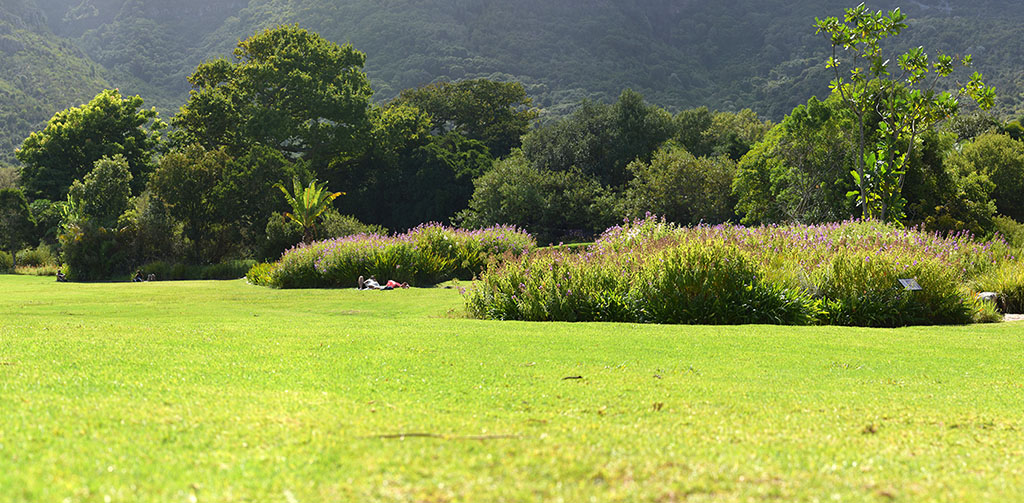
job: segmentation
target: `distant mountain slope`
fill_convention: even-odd
[[[66,106],[85,102],[99,90],[112,84],[104,78],[105,72],[71,42],[52,36],[45,23],[45,15],[28,2],[13,0],[1,0],[0,5],[0,163],[14,163],[13,151],[30,132],[41,127],[55,111]]]
[[[823,68],[827,41],[813,33],[813,18],[840,14],[857,0],[575,0],[567,3],[542,0],[189,0],[0,0],[0,12],[31,18],[35,30],[21,31],[15,38],[24,44],[31,33],[54,33],[67,41],[33,40],[27,45],[51,47],[49,59],[35,53],[18,56],[43,66],[68,65],[62,74],[79,76],[80,82],[61,82],[59,91],[47,91],[47,82],[38,83],[39,106],[50,112],[81,102],[82,98],[61,95],[110,83],[129,93],[138,93],[169,114],[188,96],[185,78],[200,60],[229,55],[236,42],[261,29],[282,23],[297,23],[337,42],[351,42],[368,56],[366,68],[380,101],[395,96],[400,90],[434,81],[482,77],[521,80],[547,115],[561,114],[584,98],[611,100],[626,86],[642,93],[650,101],[673,110],[703,105],[722,110],[749,108],[776,120],[812,95],[824,95],[830,75]],[[904,2],[885,0],[868,4],[873,8],[888,9],[902,2],[913,23],[897,43],[975,55],[977,69],[999,88],[1001,113],[1024,111],[1024,39],[1018,29],[1024,19],[1024,3],[1017,0],[927,0]],[[0,105],[0,117],[22,118],[6,99]],[[9,146],[16,128],[0,131]]]

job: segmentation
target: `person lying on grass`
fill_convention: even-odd
[[[380,285],[373,276],[364,280],[363,276],[360,276],[357,285],[357,289],[364,290],[364,289],[385,290],[391,290],[397,288],[409,288],[409,284],[407,282],[399,283],[393,280],[388,280],[385,285]]]

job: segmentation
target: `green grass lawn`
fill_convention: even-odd
[[[1010,501],[1024,496],[1024,324],[884,329],[752,326],[715,327],[497,322],[464,319],[458,290],[414,289],[401,291],[279,290],[248,286],[241,281],[65,284],[39,277],[0,276],[0,501],[172,501],[426,501],[848,501]]]

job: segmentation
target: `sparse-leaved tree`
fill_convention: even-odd
[[[858,121],[859,145],[858,164],[852,175],[859,188],[850,195],[857,195],[864,217],[886,221],[900,221],[906,201],[901,196],[908,161],[921,132],[941,121],[957,114],[960,97],[969,96],[983,109],[992,107],[995,89],[984,84],[981,74],[975,72],[966,84],[957,85],[954,93],[940,90],[940,81],[953,73],[957,63],[952,56],[940,54],[932,61],[922,47],[913,48],[895,58],[895,67],[884,51],[883,40],[896,36],[907,27],[906,16],[897,8],[887,13],[869,11],[864,4],[846,10],[842,21],[835,17],[816,19],[817,32],[824,34],[831,44],[832,54],[825,66],[834,70],[836,76],[829,86],[839,94]],[[866,125],[873,123],[878,120],[877,132],[866,132]],[[962,66],[971,66],[969,54],[958,61]],[[867,145],[869,135],[877,139],[875,147]],[[839,69],[851,66],[846,78]]]

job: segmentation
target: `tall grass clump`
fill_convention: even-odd
[[[890,253],[880,254],[840,251],[824,266],[816,283],[818,296],[822,301],[822,322],[826,324],[879,327],[891,327],[932,324],[966,324],[972,321],[974,302],[957,280],[955,271],[930,258],[913,259],[909,264],[906,259]],[[922,290],[907,290],[899,283],[901,278],[914,278],[920,285]]]
[[[0,273],[7,273],[11,271],[13,267],[14,263],[14,258],[10,253],[0,250]]]
[[[51,248],[45,245],[41,245],[35,248],[27,248],[16,253],[16,262],[19,267],[23,266],[30,267],[57,266],[57,257]]]
[[[285,252],[277,263],[268,270],[265,265],[255,274],[251,274],[254,283],[283,288],[354,287],[359,276],[374,277],[381,281],[391,279],[416,285],[431,285],[454,278],[468,279],[481,272],[491,258],[501,256],[518,256],[536,247],[535,240],[525,232],[509,225],[472,231],[455,229],[437,224],[424,224],[404,234],[389,236],[363,234],[299,245]]]
[[[550,257],[534,254],[489,268],[477,286],[466,294],[467,307],[473,315],[485,318],[536,320],[595,320],[673,323],[821,323],[876,326],[969,323],[978,306],[967,286],[971,280],[1014,261],[1013,250],[1001,239],[978,243],[968,232],[945,236],[871,222],[851,221],[826,225],[745,227],[731,225],[679,227],[651,215],[610,228],[578,259],[553,252]],[[914,292],[904,291],[898,279],[916,278],[925,290]],[[570,271],[575,279],[551,276],[555,269]]]
[[[1024,313],[1024,263],[1018,260],[1005,262],[977,279],[974,284],[976,290],[997,293],[997,307],[1004,313]]]
[[[642,247],[644,253],[634,253],[630,250],[576,254],[561,252],[531,254],[516,260],[508,260],[487,270],[474,287],[465,292],[467,307],[474,317],[536,321],[612,321],[649,323],[724,324],[748,323],[805,324],[814,319],[817,303],[800,291],[766,279],[755,262],[738,249],[718,244],[711,245],[650,243]]]

